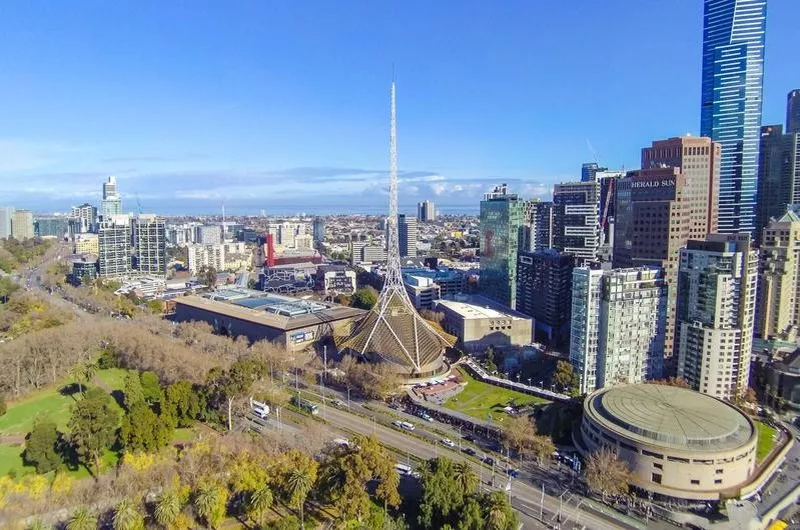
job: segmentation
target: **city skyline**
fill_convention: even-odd
[[[157,27],[155,14],[120,5],[81,18],[83,6],[66,19],[58,7],[11,6],[0,24],[5,49],[26,50],[0,60],[8,81],[0,94],[10,104],[0,137],[0,202],[43,211],[67,211],[70,205],[99,201],[97,181],[116,174],[125,199],[140,198],[146,210],[167,213],[215,213],[224,202],[229,213],[344,213],[370,209],[375,192],[384,193],[386,132],[379,94],[394,61],[406,110],[399,118],[399,149],[402,156],[400,210],[410,214],[419,200],[432,199],[443,213],[476,213],[480,196],[501,181],[523,197],[548,197],[554,183],[579,179],[581,163],[593,160],[595,149],[602,166],[636,169],[639,147],[654,139],[698,132],[701,71],[702,4],[647,5],[632,12],[624,1],[572,10],[514,4],[501,14],[490,10],[493,27],[504,27],[503,39],[473,29],[489,7],[469,3],[454,13],[445,6],[408,6],[385,13],[377,7],[356,11],[353,4],[299,16],[290,8],[254,6],[220,18],[212,6],[188,15],[195,27],[179,27],[175,36]],[[789,55],[779,53],[791,44],[791,24],[800,10],[793,2],[776,0],[769,4],[763,123],[782,122],[787,92],[794,88]],[[635,67],[643,80],[664,69],[650,55],[672,58],[669,87],[645,86],[620,73]],[[367,51],[338,36],[338,31],[361,27],[360,41],[388,34],[376,49]],[[626,32],[597,39],[591,29],[607,23],[626,25]],[[573,38],[560,40],[561,54],[536,53],[568,28]],[[665,18],[682,22],[655,29],[646,21]],[[328,21],[319,34],[306,39],[309,24]],[[263,36],[248,18],[270,21]],[[541,83],[540,69],[552,72],[552,82]],[[399,16],[406,31],[401,34],[390,22]],[[206,43],[202,30],[212,30],[220,36]],[[123,15],[129,18],[124,28],[112,22]],[[163,16],[177,15],[180,8],[171,5]],[[278,207],[301,198],[304,206]],[[186,54],[186,65],[175,64],[173,58]],[[435,68],[454,56],[459,58],[443,69]],[[646,119],[636,108],[650,104]],[[46,30],[57,38],[37,39]],[[631,48],[638,35],[645,45]],[[103,27],[115,28],[112,40]]]

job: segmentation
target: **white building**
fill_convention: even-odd
[[[403,279],[405,288],[412,302],[417,309],[428,309],[432,308],[435,301],[441,298],[440,294],[441,290],[440,286],[431,278],[407,274],[403,274]]]
[[[135,252],[136,269],[142,273],[162,276],[166,275],[167,269],[166,246],[166,228],[164,218],[151,214],[141,214],[134,219],[133,228]]]
[[[187,245],[188,257],[188,269],[195,275],[203,266],[212,267],[217,271],[222,271],[226,269],[225,250],[224,246],[220,244],[214,245]]]
[[[116,178],[110,175],[102,187],[102,192],[101,213],[104,220],[110,220],[113,216],[122,215],[123,211],[122,206],[122,199],[117,190]]]
[[[313,250],[313,236],[309,234],[300,234],[295,237],[295,250]]]
[[[126,215],[114,215],[107,219],[104,218],[99,228],[98,237],[99,254],[98,259],[100,276],[104,277],[119,278],[127,277],[131,271],[131,255],[130,251],[131,233],[130,217]]]
[[[595,389],[618,384],[632,384],[663,377],[664,344],[666,320],[666,289],[661,269],[644,267],[624,269],[605,270],[580,267],[573,270],[570,361],[580,379],[580,392],[589,392]]]
[[[220,225],[201,225],[195,227],[194,243],[198,245],[217,245],[222,243],[222,233]]]
[[[677,287],[676,340],[678,360],[677,374],[686,380],[692,389],[723,399],[729,399],[743,394],[748,386],[754,319],[758,263],[758,251],[751,248],[749,234],[709,234],[705,241],[690,240],[681,252]]]
[[[15,208],[13,207],[0,207],[0,239],[4,239],[10,237],[12,234],[12,226]]]

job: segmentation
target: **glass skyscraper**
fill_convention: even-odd
[[[763,69],[767,0],[705,0],[704,6],[701,129],[702,135],[710,137],[722,145],[719,196],[718,229],[720,233],[753,232],[756,228],[756,206],[758,161],[762,104]]]
[[[484,295],[510,308],[516,308],[517,257],[519,247],[520,231],[523,221],[523,211],[524,201],[520,200],[516,194],[508,194],[506,184],[495,187],[493,191],[486,194],[480,204],[480,229],[481,233],[480,246],[480,289]]]

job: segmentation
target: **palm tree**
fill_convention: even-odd
[[[486,526],[487,530],[503,530],[507,524],[507,519],[502,494],[499,495],[491,494],[487,500],[486,517]]]
[[[456,482],[465,495],[473,492],[478,485],[479,480],[472,467],[467,461],[462,461],[457,463],[453,466],[454,474],[454,478]]]
[[[154,515],[155,522],[160,525],[167,528],[176,521],[180,514],[182,509],[181,503],[178,495],[175,491],[169,490],[160,494],[156,500]]]
[[[252,492],[248,501],[247,510],[248,516],[255,522],[260,524],[263,523],[263,519],[273,502],[273,496],[272,492],[268,486],[264,485]]]
[[[304,529],[304,506],[307,496],[313,485],[313,478],[309,470],[305,466],[292,471],[287,480],[288,491],[290,498],[290,505],[299,509],[301,521],[301,528]]]
[[[44,522],[40,519],[35,519],[27,528],[27,530],[51,530],[52,526]]]
[[[67,522],[66,530],[97,530],[97,518],[87,507],[81,506],[74,511]]]
[[[81,378],[85,381],[87,385],[95,376],[99,368],[98,363],[91,361],[84,363],[81,367],[80,372]]]
[[[112,520],[112,526],[113,530],[144,530],[144,518],[136,503],[128,499],[124,499],[117,504],[114,508],[114,512]]]
[[[194,506],[197,513],[210,527],[215,528],[224,517],[227,499],[227,489],[223,488],[218,484],[214,482],[204,482],[199,486],[194,499]]]

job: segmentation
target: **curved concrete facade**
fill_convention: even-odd
[[[755,468],[756,460],[757,430],[752,420],[736,408],[718,399],[683,388],[649,384],[640,384],[605,388],[589,394],[584,401],[584,412],[577,446],[584,457],[603,447],[611,448],[631,468],[631,484],[652,493],[676,498],[696,500],[717,500],[723,493],[727,496],[737,496],[739,488],[747,483]]]

